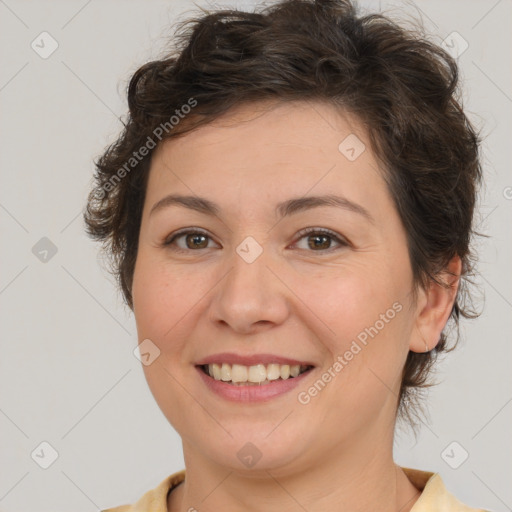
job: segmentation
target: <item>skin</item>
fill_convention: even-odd
[[[449,289],[433,284],[413,298],[413,280],[404,230],[367,137],[357,119],[321,102],[258,103],[239,106],[219,119],[184,136],[161,144],[153,156],[143,214],[132,292],[139,340],[149,339],[161,350],[159,357],[144,369],[147,382],[162,412],[182,437],[187,479],[168,495],[168,511],[219,511],[374,510],[407,512],[421,495],[393,460],[392,453],[397,400],[402,369],[409,350],[423,352],[434,347],[450,313],[458,282],[454,278]],[[270,353],[312,362],[316,367],[297,389],[266,402],[244,404],[227,401],[208,390],[196,372],[195,361],[221,351],[241,354]],[[306,406],[298,402],[297,394],[307,389],[348,350],[353,340],[397,302],[403,307]],[[281,219],[273,212],[276,204],[291,198],[327,194],[341,195],[366,209],[373,220],[353,211],[331,206],[316,207]],[[213,217],[175,204],[150,214],[152,207],[169,193],[202,196],[218,204],[221,212]],[[355,161],[349,161],[337,148],[349,134],[356,134],[367,148]],[[249,235],[264,249],[252,264],[241,258],[235,248]],[[327,228],[349,242],[343,246],[333,238],[321,239],[315,247],[315,234],[296,235],[303,227]],[[243,465],[236,453],[249,441],[263,454],[251,469]],[[208,233],[206,239],[182,236],[169,246],[162,244],[181,228],[200,228]],[[460,260],[455,257],[447,270],[460,274]]]

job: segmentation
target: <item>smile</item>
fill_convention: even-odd
[[[197,373],[207,390],[218,397],[231,402],[250,404],[268,401],[287,394],[301,384],[316,369],[312,365],[291,365],[274,363],[246,365],[222,363],[205,364],[196,365]]]
[[[201,365],[200,367],[204,373],[217,381],[222,381],[235,386],[268,385],[273,381],[293,379],[304,373],[313,367],[309,365],[293,365],[273,363],[269,364],[259,364],[248,366],[237,364],[232,365],[227,363],[219,364],[218,363]]]

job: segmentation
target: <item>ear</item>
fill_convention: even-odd
[[[456,255],[450,261],[445,270],[438,275],[439,280],[449,286],[443,286],[435,282],[431,281],[427,289],[420,289],[418,293],[417,308],[417,314],[409,346],[410,350],[414,352],[427,352],[433,349],[438,343],[440,339],[441,333],[450,315],[455,300],[460,278],[462,265],[460,257]]]

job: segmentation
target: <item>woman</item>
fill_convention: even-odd
[[[471,314],[464,307],[465,279],[471,268],[472,218],[481,171],[478,155],[479,140],[456,99],[457,65],[443,50],[379,15],[359,17],[348,0],[308,1],[288,0],[256,13],[229,11],[203,15],[182,28],[175,52],[165,59],[146,64],[133,75],[128,92],[130,116],[120,137],[97,162],[96,182],[85,213],[89,234],[105,243],[127,303],[134,312],[145,376],[159,407],[182,438],[186,470],[171,475],[132,506],[115,507],[108,511],[367,510],[405,511],[473,511],[448,492],[438,474],[396,466],[392,458],[393,436],[397,418],[413,420],[421,412],[417,391],[425,387],[436,356],[447,349],[446,323]]]

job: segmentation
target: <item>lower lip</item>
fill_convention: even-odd
[[[214,393],[228,400],[235,402],[258,402],[267,401],[271,399],[282,395],[292,390],[306,378],[310,374],[313,369],[308,370],[296,377],[284,380],[280,379],[264,385],[233,385],[223,381],[219,381],[207,375],[201,368],[196,366],[198,372],[205,385]]]

